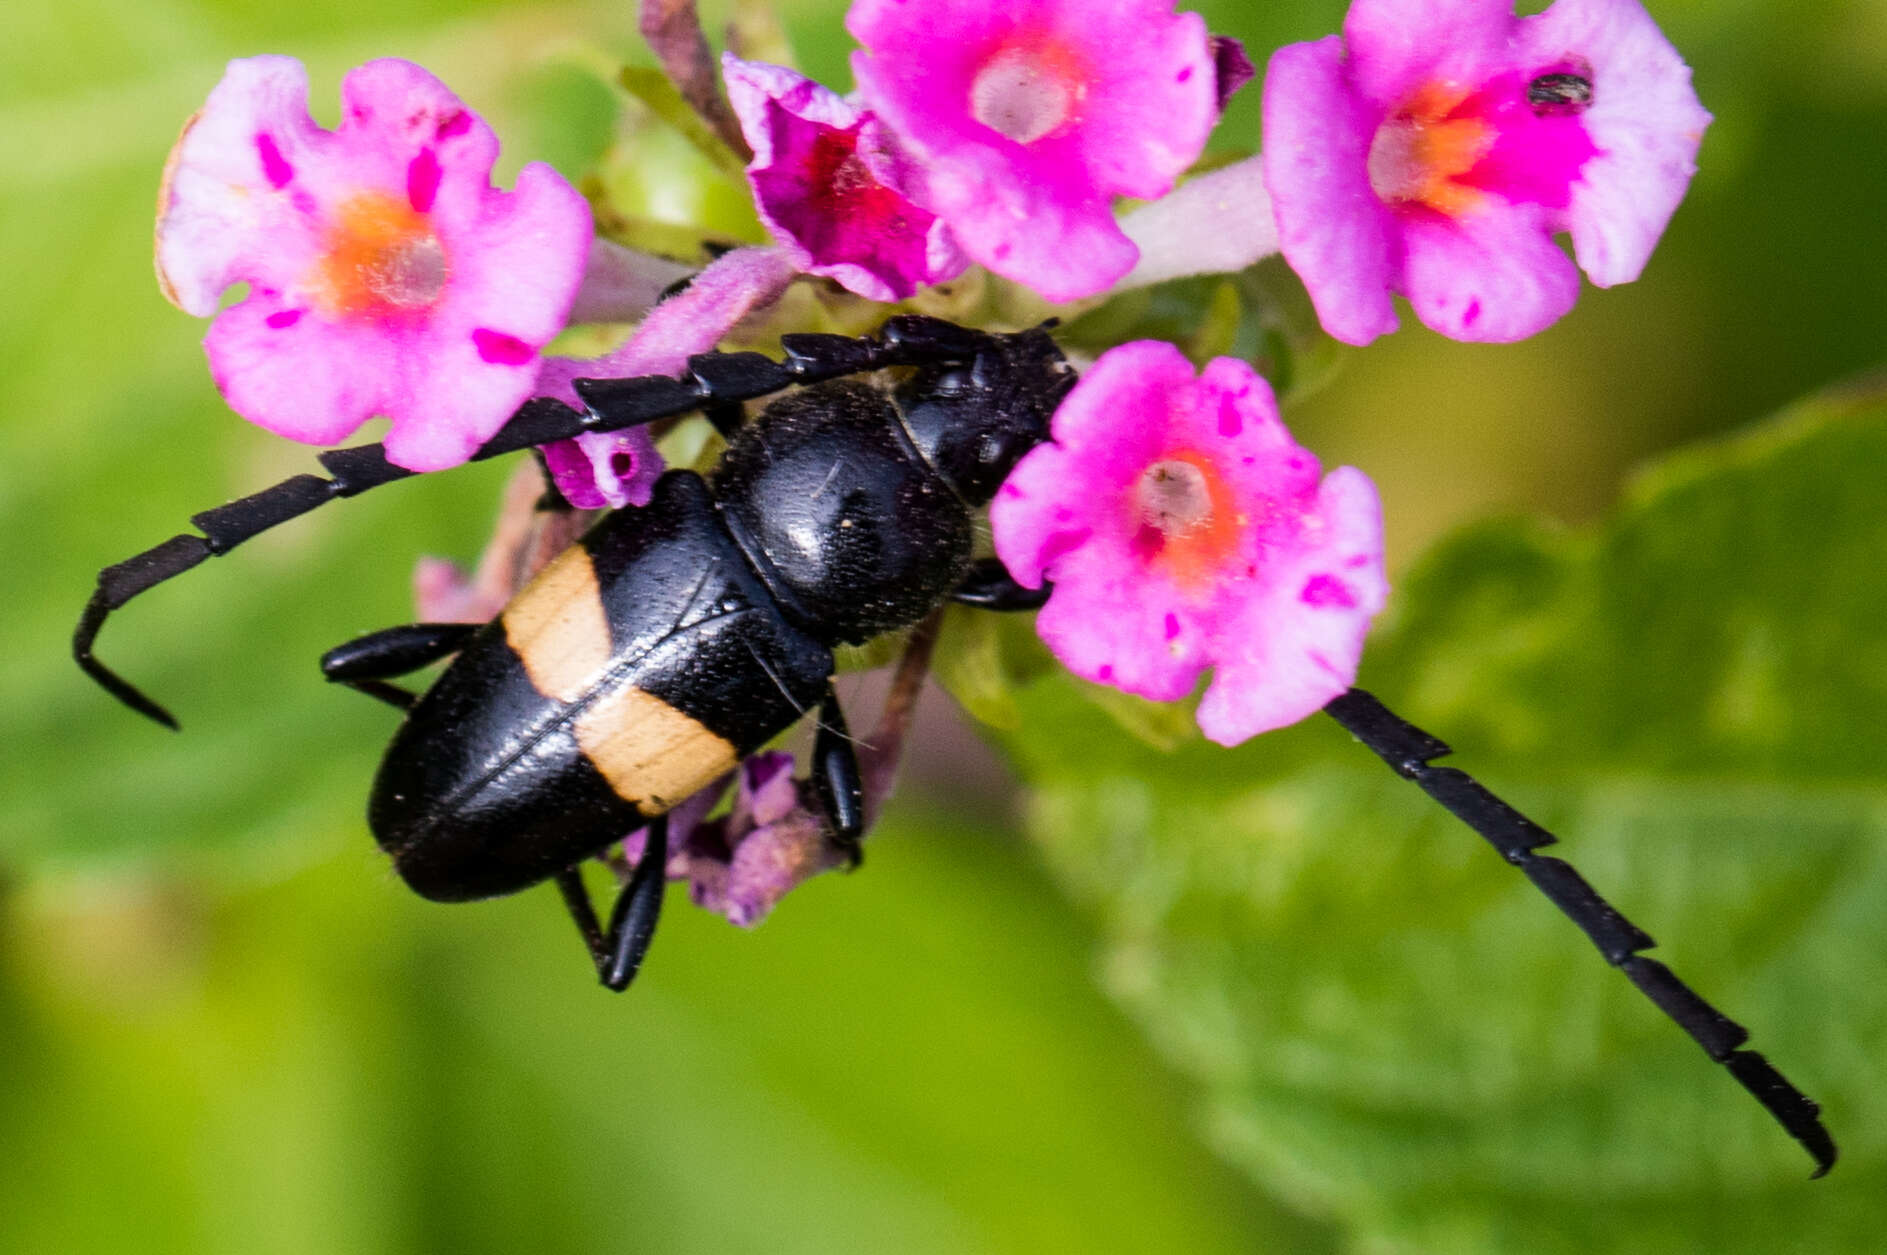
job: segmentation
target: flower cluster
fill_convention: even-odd
[[[1397,295],[1432,329],[1462,340],[1513,340],[1537,333],[1572,307],[1582,269],[1600,287],[1636,279],[1686,190],[1706,124],[1686,68],[1637,0],[1557,0],[1537,16],[1516,17],[1508,0],[1354,0],[1340,35],[1277,50],[1265,75],[1262,153],[1194,174],[1229,96],[1255,75],[1245,50],[1169,0],[854,0],[846,18],[857,90],[845,96],[784,66],[709,56],[697,30],[666,63],[720,144],[743,149],[755,218],[772,243],[728,250],[699,271],[597,238],[588,201],[546,165],[526,165],[509,193],[491,186],[498,139],[487,124],[421,67],[377,60],[346,76],[337,130],[311,121],[302,67],[284,56],[235,61],[176,145],[160,197],[156,258],[164,292],[187,312],[214,319],[205,341],[215,385],[242,416],[292,439],[331,445],[374,416],[388,417],[387,459],[417,472],[468,461],[531,397],[583,408],[578,379],[685,374],[690,359],[753,327],[805,276],[841,322],[865,303],[917,302],[974,266],[1049,303],[1079,302],[1189,274],[1235,272],[1276,251],[1299,274],[1329,335],[1359,346],[1397,326]],[[1347,466],[1327,474],[1283,427],[1270,386],[1244,361],[1219,357],[1198,373],[1173,345],[1138,339],[1102,351],[1054,414],[1050,436],[1017,462],[989,509],[996,554],[1019,585],[1052,588],[1036,627],[1075,675],[1159,701],[1187,698],[1210,671],[1196,716],[1205,735],[1227,745],[1301,719],[1349,689],[1368,627],[1387,597],[1379,504],[1369,479]],[[668,874],[735,923],[755,923],[800,879],[845,861],[787,756],[769,752],[739,767],[731,810],[712,820],[725,780],[673,811]],[[582,509],[644,505],[663,462],[644,427],[547,443],[543,461],[563,501]],[[436,564],[421,574],[427,602],[447,613],[487,613],[503,599]],[[636,324],[616,349],[595,358],[547,354],[551,341],[574,323]],[[1555,241],[1570,232],[1577,268]]]

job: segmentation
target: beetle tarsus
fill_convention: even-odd
[[[1045,580],[1039,587],[1031,589],[1017,582],[997,557],[987,557],[976,561],[959,586],[950,596],[953,601],[978,608],[996,611],[1030,611],[1040,609],[1047,601],[1052,592],[1052,585]]]
[[[646,954],[658,922],[666,883],[668,821],[666,814],[649,821],[644,850],[612,910],[607,930],[602,926],[577,867],[563,869],[553,878],[592,958],[600,983],[616,992],[624,991],[635,977]]]
[[[651,942],[659,918],[666,884],[668,818],[665,814],[649,821],[644,849],[629,882],[613,908],[605,946],[606,961],[598,968],[603,985],[620,993],[634,980]]]

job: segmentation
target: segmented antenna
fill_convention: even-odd
[[[755,353],[708,353],[690,357],[686,374],[574,381],[588,408],[579,412],[550,397],[528,400],[469,460],[483,460],[592,432],[619,430],[703,410],[719,422],[727,421],[729,407],[792,387],[888,367],[965,360],[999,342],[1038,334],[1052,323],[1017,337],[996,336],[925,316],[901,315],[888,319],[877,336],[849,337],[817,332],[782,336],[782,360]],[[121,703],[167,727],[178,727],[173,715],[94,657],[94,644],[108,617],[135,597],[258,535],[327,504],[415,474],[387,460],[383,445],[377,443],[323,452],[316,457],[331,478],[303,474],[190,519],[202,535],[183,533],[104,570],[73,634],[73,657],[82,670]]]
[[[1750,1034],[1679,980],[1666,966],[1641,954],[1656,942],[1612,907],[1567,862],[1533,853],[1558,840],[1461,770],[1429,765],[1452,752],[1447,744],[1393,714],[1368,692],[1351,688],[1323,708],[1333,718],[1400,775],[1412,781],[1489,842],[1588,935],[1608,963],[1617,968],[1747,1089],[1816,1161],[1815,1179],[1827,1174],[1837,1160],[1837,1147],[1819,1119],[1820,1106],[1792,1085],[1759,1053],[1740,1049]]]

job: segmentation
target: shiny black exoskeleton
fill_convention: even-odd
[[[659,479],[649,506],[609,513],[485,625],[417,624],[371,634],[327,653],[324,673],[406,709],[371,792],[369,824],[403,878],[424,897],[448,901],[497,896],[556,878],[609,986],[625,987],[645,951],[662,898],[666,811],[818,708],[812,777],[838,840],[855,848],[865,823],[859,770],[832,685],[833,650],[915,624],[951,597],[994,608],[1033,608],[1046,592],[1017,588],[996,564],[972,564],[974,517],[1023,453],[1040,441],[1073,376],[1044,328],[1001,336],[909,316],[891,320],[879,337],[785,336],[783,361],[756,354],[708,354],[691,360],[689,376],[578,381],[587,413],[541,399],[526,406],[475,456],[483,458],[588,431],[617,429],[703,410],[730,441],[709,477],[673,470]],[[305,475],[192,520],[204,535],[183,535],[104,572],[74,640],[79,664],[124,702],[169,724],[169,715],[95,660],[90,648],[107,614],[144,590],[322,503],[406,476],[376,444],[321,455],[333,479]],[[606,930],[598,924],[575,868],[644,824],[650,840]],[[386,681],[452,654],[457,657],[422,696]],[[890,388],[849,377],[890,367],[911,368]],[[798,385],[749,422],[740,403]]]

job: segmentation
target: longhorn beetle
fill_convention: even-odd
[[[577,380],[584,412],[545,397],[526,403],[473,457],[480,460],[572,437],[702,412],[729,441],[709,476],[673,469],[658,479],[648,506],[608,513],[486,624],[417,624],[371,633],[325,654],[325,675],[406,709],[371,791],[368,823],[400,874],[423,897],[446,902],[492,897],[555,879],[609,989],[627,987],[649,946],[665,889],[667,811],[817,708],[811,777],[835,839],[855,852],[864,828],[861,775],[832,684],[833,650],[917,623],[948,599],[1001,611],[1039,608],[1049,591],[1020,588],[994,560],[972,561],[973,520],[1023,454],[1049,436],[1049,418],[1075,378],[1046,327],[998,335],[918,316],[896,316],[874,337],[784,335],[782,361],[751,352],[691,357],[687,376]],[[1431,765],[1450,749],[1354,688],[1325,710],[1368,748],[1481,834],[1593,940],[1603,955],[1729,1071],[1827,1171],[1837,1154],[1814,1103],[1744,1043],[1748,1034],[1642,951],[1654,945],[1565,862],[1535,853],[1556,839],[1459,770]],[[103,571],[73,637],[77,664],[126,705],[174,729],[171,715],[94,658],[93,644],[108,615],[142,592],[318,506],[409,476],[374,443],[318,455],[331,479],[306,474],[191,519],[196,528]],[[579,865],[646,823],[646,848],[603,927],[577,874]],[[422,696],[386,681],[456,654]],[[889,389],[853,377],[893,367],[911,368]],[[748,423],[743,402],[785,392]]]

